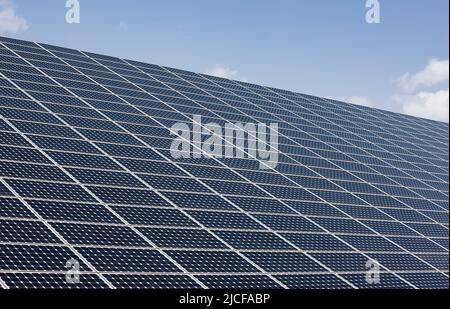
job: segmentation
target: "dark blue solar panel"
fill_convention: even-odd
[[[277,276],[277,280],[278,279],[290,288],[295,289],[347,289],[353,287],[347,283],[343,280],[336,276],[331,274],[315,275],[305,275],[289,275]]]
[[[0,261],[1,270],[30,271],[67,271],[66,262],[73,258],[78,258],[75,254],[66,247],[52,246],[40,246],[32,245],[34,246],[22,245],[0,245],[0,251],[2,258]],[[89,268],[81,261],[79,261],[80,267],[80,271],[89,271]]]
[[[65,274],[51,274],[29,273],[6,273],[4,274],[0,274],[0,278],[4,281],[9,288],[28,289],[78,289],[100,289],[109,287],[99,276],[92,274],[80,274],[80,283],[68,283]]]
[[[187,251],[170,251],[169,254],[179,263],[189,271],[203,273],[222,273],[226,272],[237,273],[246,273],[257,272],[257,268],[235,253],[231,252],[209,252]]]
[[[113,274],[104,276],[116,287],[122,289],[181,289],[190,289],[201,288],[198,284],[188,276],[172,275],[116,275]]]
[[[178,268],[159,252],[151,250],[135,249],[100,248],[80,248],[79,252],[85,256],[87,260],[93,264],[95,268],[102,271],[125,272],[166,272],[171,273],[179,271]]]
[[[317,97],[174,69],[52,46],[0,37],[0,256],[0,282],[2,287],[19,288],[254,288],[448,288],[448,124],[411,117]],[[202,123],[279,123],[279,161],[276,167],[264,170],[255,158],[172,158],[170,147],[174,137],[168,129],[180,121],[192,126],[193,115],[202,115]],[[80,261],[83,279],[79,285],[69,285],[61,273],[70,258]],[[380,283],[372,284],[367,281],[367,263],[375,260],[381,268]],[[190,144],[188,152],[197,149]]]
[[[399,277],[391,273],[381,273],[379,279],[379,284],[372,284],[367,282],[367,276],[365,272],[361,274],[344,274],[341,276],[360,289],[370,289],[374,288],[381,289],[409,289],[413,287],[402,278]]]
[[[301,269],[305,272],[317,272],[326,271],[323,267],[304,254],[299,252],[293,253],[271,252],[267,253],[257,252],[253,252],[251,253],[245,253],[249,258],[264,269],[269,272],[282,273],[290,272],[294,269]]]
[[[237,275],[230,276],[228,275],[220,275],[216,276],[197,276],[208,288],[213,289],[221,288],[224,289],[278,289],[282,287],[276,283],[276,282],[266,276],[259,276]]]

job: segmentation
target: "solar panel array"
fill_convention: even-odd
[[[297,93],[149,64],[37,43],[0,37],[0,287],[5,288],[448,288],[448,124]],[[201,115],[205,122],[279,123],[279,164],[275,169],[261,170],[255,158],[233,159],[172,159],[169,148],[173,140],[169,130],[174,123],[191,121],[193,115]],[[67,280],[73,265],[70,261],[80,263],[79,282]],[[377,264],[380,272],[379,282],[369,281]]]

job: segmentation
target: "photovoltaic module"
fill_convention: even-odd
[[[448,205],[449,199],[448,124],[298,93],[76,50],[0,37],[0,287],[6,288],[317,288],[448,288]],[[226,139],[227,124],[250,128],[241,138],[234,137],[247,151],[245,156]],[[268,127],[277,124],[270,137],[276,137],[276,153],[269,143],[257,151],[259,125]],[[207,134],[215,137],[218,153],[208,157],[202,152]],[[177,126],[180,139],[178,153],[173,150]],[[276,155],[276,163],[269,158],[268,154]],[[230,157],[220,157],[229,149]]]

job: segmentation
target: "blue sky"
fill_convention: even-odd
[[[80,49],[199,72],[204,72],[309,94],[334,98],[448,122],[448,61],[449,57],[448,0],[379,0],[381,19],[379,24],[366,24],[366,0],[285,0],[281,1],[251,0],[130,0],[124,1],[80,0],[81,24],[68,24],[65,20],[65,0],[0,0],[0,34],[13,37]]]

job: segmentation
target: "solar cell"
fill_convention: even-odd
[[[441,123],[297,93],[128,60],[42,44],[0,37],[0,256],[0,282],[10,288],[311,288],[448,288],[448,124]],[[261,171],[257,155],[240,158],[173,158],[171,152],[172,136],[169,129],[177,123],[191,124],[194,115],[201,115],[203,131],[206,123],[278,123],[278,165]],[[80,262],[81,272],[80,283],[68,283],[66,263],[73,259]],[[380,280],[374,283],[366,279],[372,262],[379,266]],[[186,153],[199,150],[194,142]],[[230,143],[220,134],[220,144]]]
[[[213,289],[221,288],[222,289],[279,289],[282,287],[266,276],[260,276],[238,275],[231,276],[229,275],[220,275],[218,276],[198,276],[202,282],[204,282],[207,287]]]
[[[0,274],[0,278],[4,281],[9,288],[26,289],[67,289],[71,288],[82,289],[103,289],[108,288],[108,285],[103,282],[97,275],[89,274],[81,274],[82,279],[82,283],[75,285],[67,282],[65,274],[30,273],[7,273],[3,274]]]
[[[106,278],[118,288],[127,289],[193,289],[197,289],[201,287],[193,280],[188,277],[190,276],[172,275],[116,275],[112,274],[110,275],[106,275]]]

